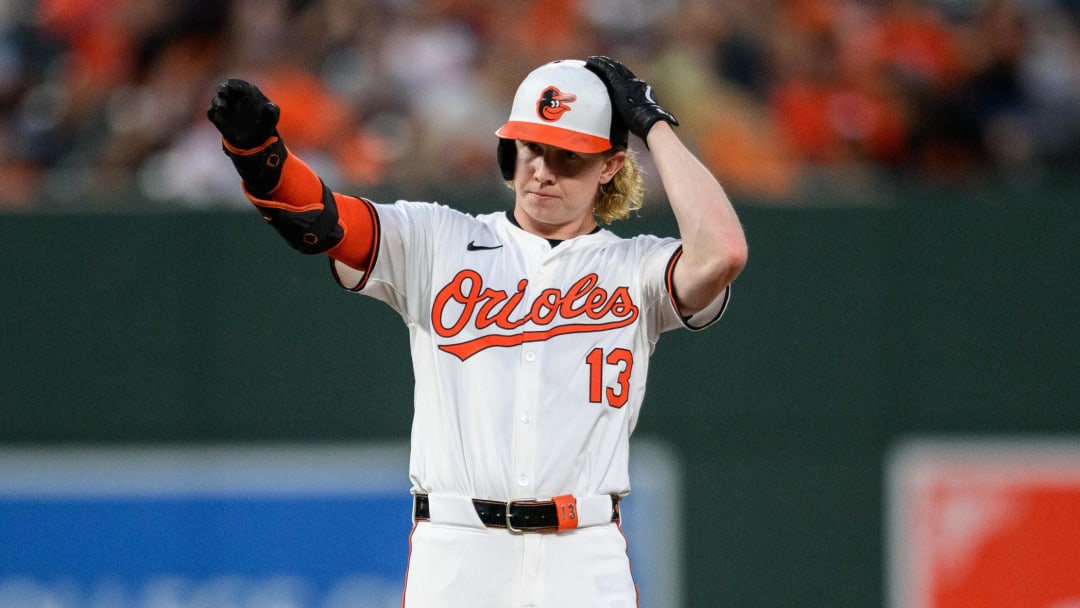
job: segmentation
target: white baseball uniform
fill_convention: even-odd
[[[409,327],[415,382],[410,474],[414,494],[427,497],[431,513],[413,527],[404,608],[463,607],[632,607],[637,601],[621,529],[612,520],[612,499],[630,492],[628,470],[629,443],[643,399],[650,356],[661,333],[681,326],[699,330],[718,320],[727,303],[729,288],[708,308],[687,319],[680,318],[670,290],[671,269],[681,250],[679,240],[645,235],[627,239],[602,229],[555,244],[516,226],[509,212],[473,216],[431,203],[399,202],[391,205],[367,203],[376,211],[377,244],[368,268],[358,270],[334,261],[334,274],[342,286],[388,303]],[[473,501],[549,500],[572,495],[574,529],[554,533],[519,534],[482,524]]]
[[[278,110],[251,84],[232,78],[220,87],[207,116],[223,131],[223,147],[244,180],[247,196],[291,246],[305,253],[328,253],[340,285],[388,303],[409,327],[415,382],[410,471],[414,504],[410,559],[402,605],[406,608],[630,608],[638,602],[619,518],[618,499],[629,493],[629,444],[644,396],[650,356],[661,333],[679,327],[702,329],[719,319],[731,291],[725,288],[704,311],[682,318],[672,288],[673,269],[682,252],[680,240],[646,235],[626,239],[602,229],[556,243],[519,228],[510,211],[473,216],[432,203],[377,204],[332,193],[305,164],[289,154],[274,128]],[[505,180],[517,178],[517,141],[580,154],[599,154],[626,147],[630,129],[642,137],[656,119],[678,124],[652,101],[651,90],[623,66],[606,58],[553,61],[532,71],[517,89],[509,120],[497,130],[497,162]],[[537,181],[558,179],[546,157],[523,160]],[[227,139],[252,143],[267,136],[257,148],[240,148]],[[618,121],[611,96],[617,87],[622,111]]]

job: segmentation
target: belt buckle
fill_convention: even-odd
[[[523,534],[527,532],[525,530],[514,527],[511,522],[511,513],[512,507],[516,504],[522,504],[535,502],[535,499],[515,499],[507,501],[505,511],[505,521],[507,530],[512,533],[517,534]]]

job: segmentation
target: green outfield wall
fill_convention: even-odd
[[[886,208],[740,208],[752,252],[723,322],[705,333],[669,333],[659,343],[638,433],[673,445],[683,465],[686,606],[867,608],[884,603],[884,459],[897,443],[912,436],[1080,436],[1080,195],[1075,200],[975,203],[950,196]],[[389,308],[336,287],[325,259],[295,255],[252,211],[124,215],[1,215],[0,229],[0,445],[23,445],[209,442],[348,441],[408,438],[412,379],[405,327]],[[620,232],[672,233],[674,226],[664,213],[651,212],[618,228]]]

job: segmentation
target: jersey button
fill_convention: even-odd
[[[519,486],[524,487],[528,486],[529,482],[528,478],[524,476],[520,476],[517,482]]]
[[[527,424],[529,424],[532,420],[531,415],[527,414],[523,414],[520,419],[522,423]]]
[[[531,351],[525,353],[525,359],[530,362],[534,361],[536,357],[535,353]]]

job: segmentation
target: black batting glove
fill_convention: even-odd
[[[678,121],[671,113],[659,106],[653,98],[652,87],[638,78],[624,65],[608,57],[602,56],[591,56],[586,59],[586,67],[598,75],[608,87],[614,109],[626,124],[631,132],[644,141],[652,126],[659,121],[664,121],[673,126],[678,126]]]
[[[218,129],[227,143],[236,148],[244,150],[258,147],[275,134],[280,112],[278,106],[272,102],[254,85],[242,79],[230,78],[219,86],[207,112],[207,117]]]

